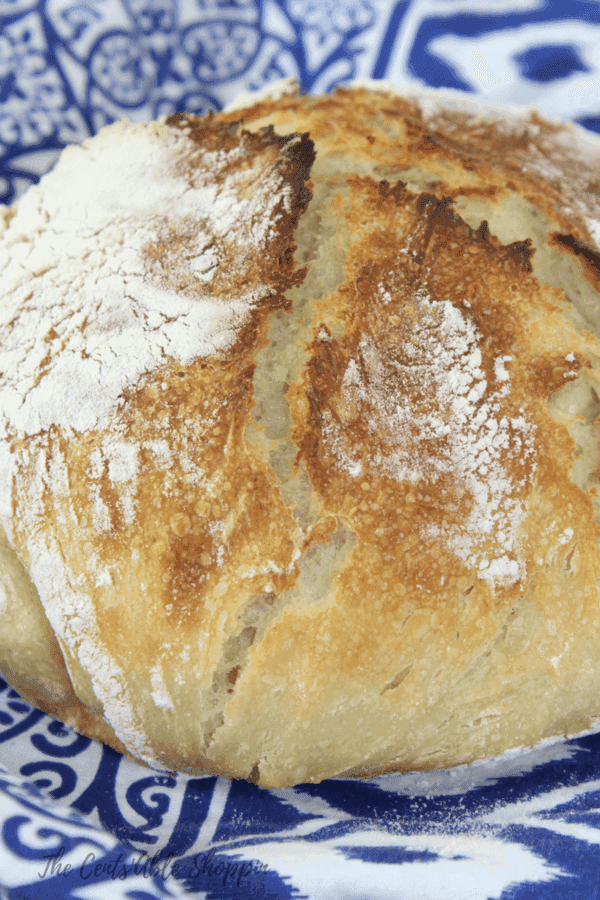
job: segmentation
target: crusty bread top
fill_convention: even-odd
[[[2,522],[59,640],[76,693],[89,708],[104,716],[131,754],[189,771],[217,771],[274,786],[349,774],[456,764],[587,726],[600,712],[594,693],[599,675],[598,393],[600,342],[590,329],[599,319],[593,222],[600,214],[593,164],[564,142],[563,131],[537,118],[500,124],[419,106],[416,100],[356,88],[319,99],[286,95],[204,120],[177,115],[156,126],[112,125],[83,147],[64,154],[54,172],[5,217],[2,319]],[[73,183],[71,206],[62,194]]]
[[[511,202],[509,213],[513,228],[531,241],[539,260],[542,234],[562,249],[575,254],[587,269],[587,276],[598,286],[600,264],[600,183],[598,176],[600,150],[596,136],[575,125],[548,121],[531,108],[496,109],[463,92],[444,90],[405,91],[388,82],[364,80],[351,90],[340,89],[328,96],[301,97],[290,81],[272,89],[275,101],[267,95],[255,103],[248,94],[241,110],[235,107],[222,116],[227,121],[244,120],[245,126],[254,129],[272,121],[280,133],[288,133],[293,120],[299,129],[304,121],[321,154],[352,154],[356,171],[392,181],[403,180],[414,192],[426,191],[453,200],[453,207],[476,228],[483,218],[497,219],[498,201]],[[599,310],[594,308],[591,324],[597,323]],[[502,228],[496,230],[508,231],[509,223],[505,221]],[[511,239],[497,235],[507,244]]]
[[[313,156],[309,140],[277,137],[274,133],[236,135],[236,128],[206,125],[183,128],[154,123],[137,125],[123,122],[108,127],[80,147],[69,147],[41,186],[32,189],[6,221],[10,224],[3,242],[3,293],[4,301],[2,434],[34,435],[55,426],[84,432],[106,424],[124,391],[137,385],[141,376],[171,358],[184,365],[195,359],[231,352],[255,330],[257,313],[283,304],[282,293],[293,282],[292,235],[299,213],[309,198],[304,183]]]

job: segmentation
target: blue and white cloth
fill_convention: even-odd
[[[264,790],[244,782],[157,774],[72,731],[24,702],[10,686],[0,681],[0,900],[151,900],[168,897],[222,900],[600,900],[600,735],[546,744],[537,750],[447,772],[384,776],[371,781],[334,780],[283,790]],[[224,107],[242,90],[259,89],[274,80],[295,75],[304,90],[320,93],[357,78],[385,78],[410,87],[445,86],[478,95],[492,104],[533,104],[549,117],[577,122],[600,133],[600,2],[595,0],[0,0],[0,202],[11,203],[52,166],[64,145],[82,140],[121,115],[138,122],[182,109],[201,114]]]

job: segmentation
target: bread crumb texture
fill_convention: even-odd
[[[288,93],[203,120],[179,114],[156,124],[117,123],[62,155],[55,169],[0,219],[0,668],[16,687],[41,707],[150,765],[243,778],[278,787],[326,778],[453,766],[591,727],[600,718],[599,485],[600,280],[598,159],[566,139],[566,131],[536,117],[492,119],[356,87],[318,98]]]

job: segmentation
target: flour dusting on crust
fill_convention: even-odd
[[[272,293],[272,287],[255,276],[255,257],[267,251],[275,236],[274,225],[292,206],[292,188],[270,153],[253,153],[242,139],[230,149],[207,149],[196,144],[181,128],[165,125],[116,123],[82,146],[68,148],[50,174],[24,197],[3,235],[0,255],[4,301],[0,313],[0,433],[34,434],[53,425],[83,431],[105,427],[125,388],[135,385],[141,376],[172,358],[184,365],[199,357],[210,357],[233,346],[254,309]],[[237,289],[227,292],[225,283],[232,280]]]
[[[495,382],[489,384],[482,366],[482,336],[467,315],[447,301],[432,300],[423,289],[413,294],[414,320],[410,334],[393,345],[393,352],[367,334],[361,338],[356,357],[349,360],[342,381],[337,417],[325,409],[323,435],[341,467],[355,477],[366,476],[371,468],[400,482],[425,482],[436,485],[441,476],[451,476],[459,489],[472,497],[472,509],[464,525],[428,526],[427,540],[442,540],[453,552],[478,570],[480,576],[490,581],[514,582],[522,574],[514,540],[524,516],[521,502],[514,494],[514,476],[508,470],[518,464],[523,478],[530,482],[535,471],[535,426],[522,416],[507,418],[502,404],[510,392],[507,356],[495,359]],[[375,440],[359,459],[350,434],[344,426],[344,411],[359,407],[367,430]],[[380,285],[379,296],[384,309],[392,301],[389,290]],[[477,546],[494,535],[491,549]]]

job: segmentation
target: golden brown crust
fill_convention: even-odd
[[[430,305],[448,303],[466,312],[481,336],[482,360],[478,365],[487,383],[495,382],[494,362],[510,353],[511,394],[497,401],[492,422],[526,415],[535,422],[536,401],[564,385],[564,375],[579,366],[558,354],[530,360],[530,324],[527,306],[534,298],[539,315],[538,287],[530,276],[529,249],[519,242],[504,248],[485,231],[473,233],[446,205],[430,195],[413,196],[400,182],[393,186],[359,179],[349,181],[352,208],[359,204],[365,211],[365,223],[352,240],[346,264],[347,279],[337,292],[337,319],[343,321],[344,335],[342,341],[314,339],[302,385],[295,385],[290,400],[297,427],[293,436],[316,489],[324,499],[328,513],[347,518],[363,549],[373,543],[373,525],[379,558],[394,560],[392,579],[411,593],[414,602],[441,603],[440,576],[449,584],[472,580],[473,562],[446,553],[440,536],[436,560],[428,543],[409,554],[396,554],[395,548],[405,529],[417,533],[453,531],[472,517],[474,497],[464,484],[464,474],[453,465],[442,469],[442,462],[452,451],[446,427],[430,437],[423,451],[420,430],[425,419],[437,414],[446,422],[453,413],[450,404],[440,408],[440,397],[423,376],[436,374],[424,366],[423,356],[408,356],[420,332],[436,328]],[[541,475],[532,478],[538,459],[524,453],[521,438],[507,440],[497,458],[513,485],[510,500],[525,503]],[[401,400],[411,411],[410,435],[403,437],[400,455],[411,462],[402,478],[382,462],[391,456],[393,432],[386,433],[385,422],[400,396],[397,380],[401,379]],[[333,421],[353,455],[362,461],[360,479],[340,466],[334,442],[326,440]],[[342,390],[351,368],[356,381],[380,380],[378,392]],[[407,264],[398,266],[398,247],[406,248]],[[424,453],[423,470],[419,478],[417,456]],[[427,468],[429,460],[437,462],[439,475]],[[376,350],[376,360],[365,342],[365,333]],[[536,427],[552,427],[549,414]],[[357,595],[364,593],[364,583],[356,586]],[[405,518],[405,525],[398,527],[398,516]],[[386,405],[377,411],[377,401]]]
[[[491,122],[388,94],[353,88],[322,98],[283,97],[205,119],[174,115],[150,134],[130,125],[90,143],[91,150],[144,139],[162,185],[177,184],[177,199],[136,219],[138,256],[112,268],[144,279],[143,290],[125,281],[124,302],[155,356],[125,380],[94,426],[84,426],[77,410],[49,422],[28,412],[29,396],[3,427],[11,468],[5,526],[11,542],[1,583],[14,582],[19,557],[27,573],[13,592],[15,609],[27,607],[40,668],[28,675],[27,639],[12,656],[4,639],[4,670],[32,701],[144,761],[190,772],[217,772],[268,786],[459,764],[588,727],[600,714],[595,686],[600,674],[598,439],[600,340],[590,331],[600,314],[593,220],[600,212],[590,161],[574,159],[562,130],[539,119]],[[85,282],[44,336],[30,397],[79,345],[68,329],[88,303]],[[15,275],[14,310],[3,322],[10,345],[54,277],[32,267],[24,288]],[[105,323],[111,347],[130,324],[118,305],[108,314],[92,292],[96,306],[81,321],[85,355],[95,356],[94,321]],[[18,217],[5,228],[8,242],[20,227]],[[193,328],[206,337],[192,354]],[[167,312],[150,308],[155,290]],[[127,212],[119,227],[134,230]]]

